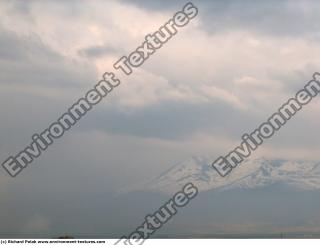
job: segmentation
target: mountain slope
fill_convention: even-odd
[[[320,162],[283,160],[262,158],[245,160],[227,176],[223,178],[211,167],[212,158],[206,157],[194,157],[175,166],[149,181],[133,189],[140,190],[166,193],[169,194],[180,189],[183,185],[189,182],[193,183],[198,187],[199,191],[220,190],[239,188],[249,189],[263,187],[274,184],[282,183],[296,189],[311,190],[320,189]]]

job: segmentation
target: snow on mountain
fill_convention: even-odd
[[[178,190],[187,183],[191,182],[198,187],[199,191],[217,190],[239,188],[249,189],[267,186],[276,183],[282,183],[298,189],[305,189],[309,190],[316,189],[320,189],[320,162],[302,161],[296,161],[262,158],[246,160],[235,168],[227,177],[221,177],[211,166],[213,158],[205,157],[194,157],[186,161],[176,165],[155,178],[130,190],[138,190],[159,192],[171,194]]]

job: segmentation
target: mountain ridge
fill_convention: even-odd
[[[198,187],[200,192],[215,190],[224,190],[237,188],[252,189],[270,185],[276,183],[282,183],[301,190],[320,189],[320,161],[298,161],[263,157],[252,159],[246,159],[240,164],[226,177],[221,177],[211,166],[212,161],[210,157],[204,157],[194,156],[187,160],[174,165],[157,176],[134,187],[127,188],[126,192],[137,191],[144,191],[159,192],[167,194],[171,194],[175,191],[179,190],[185,183],[191,182]]]

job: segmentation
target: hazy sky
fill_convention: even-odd
[[[199,15],[130,76],[115,72],[122,80],[121,86],[86,116],[70,131],[15,179],[9,178],[2,168],[0,172],[0,219],[7,222],[1,222],[0,229],[4,234],[32,234],[37,232],[50,233],[57,215],[72,214],[76,203],[93,210],[92,216],[99,216],[99,201],[96,196],[107,196],[123,187],[132,185],[156,175],[176,163],[194,155],[221,155],[227,153],[239,143],[242,134],[251,131],[270,116],[283,103],[305,84],[320,67],[320,19],[319,15],[320,1],[209,1],[192,1],[199,8]],[[146,35],[154,32],[184,6],[185,1],[150,1],[146,0],[108,1],[4,1],[0,2],[0,158],[1,162],[11,155],[18,153],[29,143],[33,134],[46,128],[101,78],[105,71],[114,71],[112,66],[122,55],[127,55],[142,43]],[[318,134],[320,119],[318,112],[320,101],[316,99],[255,154],[296,159],[317,159],[320,145]],[[57,211],[49,213],[46,209],[50,206]],[[88,229],[79,225],[79,231]],[[87,217],[79,215],[79,221]]]

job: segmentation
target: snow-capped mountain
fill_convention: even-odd
[[[226,177],[221,177],[211,166],[212,158],[206,157],[194,157],[186,161],[176,165],[155,178],[132,189],[137,190],[160,192],[170,194],[180,189],[186,183],[191,182],[198,187],[199,191],[218,190],[240,188],[249,189],[262,187],[277,183],[282,183],[297,189],[305,189],[309,190],[320,189],[320,162],[283,160],[262,158],[246,160],[239,165]]]

